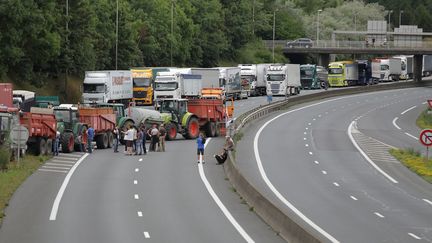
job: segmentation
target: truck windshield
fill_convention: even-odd
[[[267,77],[267,81],[281,81],[285,80],[285,75],[283,74],[268,74]]]
[[[9,131],[9,126],[10,128],[9,124],[10,120],[9,117],[5,116],[0,116],[0,131],[3,132]]]
[[[156,82],[155,85],[155,90],[158,91],[173,91],[177,89],[178,87],[178,83],[176,82]]]
[[[88,84],[84,83],[83,86],[83,92],[86,93],[104,93],[105,91],[105,85],[103,84]]]
[[[381,71],[384,71],[389,70],[389,65],[381,65]]]
[[[151,83],[151,79],[149,78],[133,78],[133,86],[136,87],[149,87]]]
[[[300,70],[301,78],[312,78],[314,73],[313,70],[307,69],[302,69]]]
[[[330,68],[328,74],[343,74],[343,69],[341,68]]]

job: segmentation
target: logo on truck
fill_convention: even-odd
[[[112,80],[112,84],[115,85],[123,85],[123,83],[131,82],[130,81],[130,77],[127,77],[121,76],[119,77],[113,77]]]

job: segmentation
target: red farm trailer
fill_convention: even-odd
[[[32,107],[30,112],[26,112],[20,113],[20,124],[27,128],[29,132],[29,138],[27,142],[28,147],[30,151],[37,155],[44,154],[49,154],[52,152],[53,140],[55,139],[57,128],[57,123],[52,109],[40,108]]]
[[[112,108],[105,108],[83,107],[78,108],[80,122],[85,124],[90,125],[94,128],[95,132],[95,139],[98,149],[103,149],[112,147],[113,135],[112,131],[113,131],[116,125],[116,116]]]

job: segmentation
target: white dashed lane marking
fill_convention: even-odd
[[[432,201],[431,201],[427,199],[424,199],[422,200],[431,205],[432,205]]]
[[[415,239],[418,240],[422,239],[416,235],[412,233],[408,233],[408,235],[409,235]]]
[[[134,199],[138,200],[139,198],[139,196],[140,195],[136,194],[134,195]]]
[[[401,111],[401,115],[403,115],[409,111],[417,107],[418,106],[413,106],[409,108],[402,112]]]
[[[383,218],[385,217],[381,214],[377,212],[374,212],[375,215],[381,218]]]
[[[352,196],[349,197],[355,201],[359,200],[355,197],[353,196]]]
[[[140,211],[137,212],[138,217],[143,217],[143,213]]]
[[[150,236],[149,232],[143,232],[145,238],[149,239],[150,237]]]
[[[139,183],[138,182],[137,180],[133,180],[135,181],[133,182],[135,185]]]

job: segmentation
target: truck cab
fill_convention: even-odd
[[[136,105],[152,105],[153,103],[153,81],[152,83],[153,77],[152,70],[150,69],[131,69],[132,74],[133,86],[133,101],[134,101]]]
[[[254,96],[256,95],[255,91],[257,75],[256,65],[254,64],[239,64],[238,67],[240,67],[240,79],[241,85],[243,90],[248,90],[250,96]]]
[[[339,87],[353,85],[357,83],[358,79],[358,65],[352,61],[342,61],[338,62],[333,62],[329,64],[328,76],[329,84],[332,87]]]

